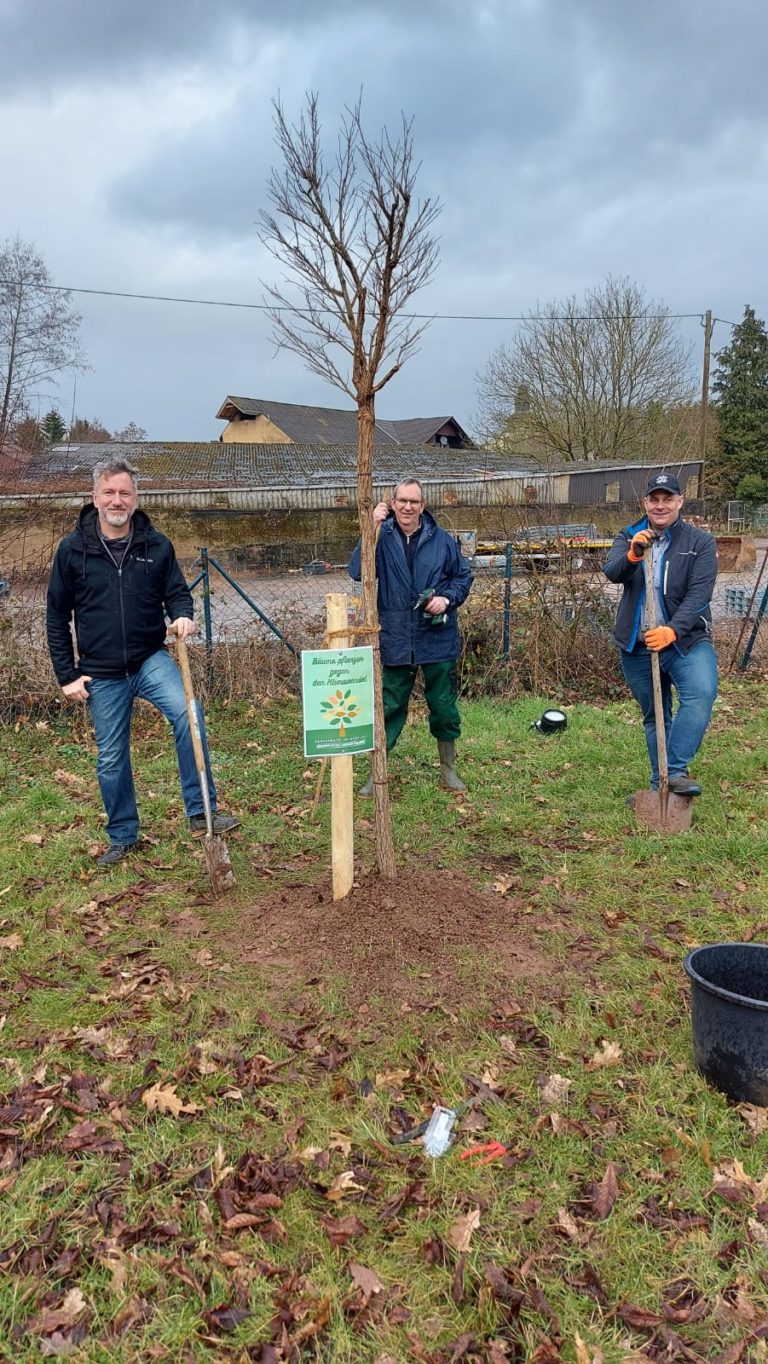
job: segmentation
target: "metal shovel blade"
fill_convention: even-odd
[[[222,837],[214,835],[205,837],[203,841],[203,851],[214,897],[217,898],[235,886],[236,882],[226,843]]]
[[[638,823],[654,832],[675,834],[688,830],[691,824],[692,806],[692,798],[672,793],[667,793],[666,810],[660,792],[644,788],[634,794],[634,809]]]

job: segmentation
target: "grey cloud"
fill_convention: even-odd
[[[5,91],[44,81],[46,88],[77,85],[83,77],[102,83],[150,69],[169,68],[193,61],[205,62],[220,44],[238,36],[238,32],[291,31],[317,20],[320,0],[65,0],[4,0],[0,13],[0,80]],[[322,0],[323,21],[342,15],[359,15],[378,8],[377,0]],[[450,9],[460,0],[419,0],[423,10]],[[409,14],[409,0],[389,0],[390,13]]]

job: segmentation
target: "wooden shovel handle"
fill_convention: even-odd
[[[660,802],[665,812],[668,794],[668,765],[659,657],[657,651],[650,650],[656,734]],[[656,607],[653,578],[652,551],[650,545],[646,548],[643,558],[646,600],[645,604],[648,627],[652,629],[656,628]]]
[[[188,651],[185,640],[177,635],[178,658],[187,708],[192,742],[206,821],[207,834],[209,838],[213,836],[213,822],[203,748],[191,674]]]

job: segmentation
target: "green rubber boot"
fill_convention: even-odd
[[[460,779],[455,769],[456,757],[456,746],[455,741],[438,741],[438,748],[442,782],[449,790],[459,793],[465,793],[467,789],[466,785]]]

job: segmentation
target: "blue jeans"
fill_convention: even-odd
[[[659,652],[660,671],[669,776],[686,775],[704,737],[717,693],[718,678],[716,653],[710,641],[702,640],[684,655],[672,645]],[[651,789],[658,789],[659,778],[650,652],[642,643],[631,653],[621,650],[621,663],[625,679],[641,709],[652,774]],[[672,688],[677,692],[678,707],[673,719],[672,712]]]
[[[203,813],[203,803],[192,743],[185,697],[180,672],[164,647],[149,657],[135,673],[127,677],[111,679],[93,679],[88,685],[89,707],[94,726],[98,752],[97,773],[103,802],[108,816],[107,832],[112,844],[133,844],[138,838],[139,822],[130,756],[130,732],[133,703],[138,698],[145,699],[161,711],[172,726],[186,814],[191,816]],[[210,768],[205,730],[202,714],[198,706],[198,712],[212,811],[216,811],[216,792]]]

